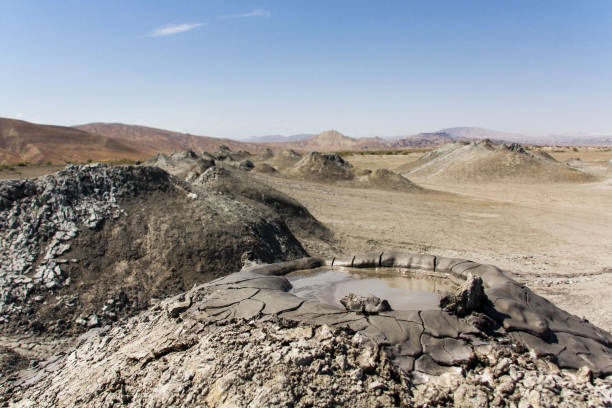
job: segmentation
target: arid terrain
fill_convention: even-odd
[[[363,152],[326,153],[266,150],[253,154],[223,146],[206,154],[189,151],[155,155],[138,166],[98,164],[77,166],[27,165],[0,169],[4,243],[0,248],[3,261],[0,354],[5,402],[20,401],[21,406],[158,402],[164,405],[181,406],[181,395],[195,404],[204,394],[209,405],[255,402],[304,406],[356,402],[357,406],[413,404],[419,406],[462,404],[466,406],[508,405],[528,400],[532,404],[597,406],[610,403],[609,379],[595,378],[612,370],[609,334],[596,328],[612,331],[612,300],[607,296],[612,283],[612,148],[533,148],[483,141],[450,143],[437,149],[406,151],[399,154]],[[407,253],[437,262],[482,268],[495,307],[486,312],[503,322],[503,328],[482,314],[484,305],[465,315],[434,311],[398,316],[398,323],[350,314],[348,327],[336,309],[325,309],[284,293],[289,287],[282,278],[248,273],[248,266],[310,256],[353,267],[358,254],[362,266],[405,261]],[[181,373],[204,359],[216,367],[213,377],[183,377]],[[88,375],[101,381],[94,389],[81,375],[93,357],[97,362]],[[291,392],[271,398],[265,390],[291,383]],[[241,382],[231,375],[274,377],[273,381]],[[166,382],[173,377],[166,390],[149,395],[150,384]],[[435,328],[450,317],[457,332]],[[204,284],[218,277],[228,282],[220,289]],[[273,349],[283,360],[256,358]],[[328,377],[333,371],[339,391],[335,396]],[[486,264],[498,266],[508,275],[495,290],[501,271]],[[218,340],[239,333],[237,343]],[[130,352],[138,343],[151,352]],[[332,335],[320,321],[334,322]],[[218,348],[225,358],[206,357]],[[240,355],[247,355],[251,365],[242,367]],[[492,392],[504,394],[509,399],[486,397]],[[517,296],[506,304],[502,296]]]
[[[612,149],[589,148],[550,154],[562,161],[579,157],[580,168],[597,176],[597,180],[583,183],[573,182],[560,183],[536,182],[530,178],[528,182],[448,183],[408,175],[411,181],[435,192],[426,194],[411,192],[395,192],[372,187],[358,188],[311,182],[304,180],[264,176],[259,177],[304,204],[315,217],[331,228],[336,235],[339,250],[346,253],[384,248],[394,248],[466,258],[499,266],[516,274],[518,279],[559,306],[608,330],[612,330],[612,299],[607,295],[612,284],[612,164]],[[357,170],[384,168],[396,170],[419,158],[421,153],[406,155],[351,155],[346,157]]]

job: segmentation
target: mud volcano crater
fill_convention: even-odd
[[[287,274],[286,277],[292,285],[291,293],[299,297],[332,305],[343,306],[349,310],[370,313],[380,311],[373,308],[366,311],[365,306],[369,304],[373,305],[385,302],[384,309],[391,310],[439,310],[441,300],[449,297],[459,288],[458,284],[441,275],[422,271],[398,268],[369,268],[365,269],[323,266],[319,268],[297,271]],[[363,303],[364,308],[360,308],[355,302]]]
[[[586,366],[597,376],[612,375],[612,336],[588,322],[562,310],[514,280],[497,267],[465,260],[393,251],[334,258],[327,261],[315,258],[272,264],[254,266],[194,289],[178,302],[168,304],[169,313],[209,321],[225,321],[274,315],[290,321],[341,328],[354,332],[362,343],[383,350],[401,370],[416,374],[439,375],[448,372],[460,372],[474,364],[477,349],[502,340],[510,346],[526,349],[557,364],[560,368],[579,369]],[[210,295],[201,297],[196,294],[205,287]]]

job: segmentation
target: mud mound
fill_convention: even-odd
[[[259,154],[257,158],[260,160],[268,160],[274,157],[274,153],[270,148],[266,148],[263,152]]]
[[[400,173],[416,177],[448,182],[471,182],[484,183],[505,180],[519,182],[583,182],[595,180],[593,176],[567,166],[557,161],[549,155],[538,152],[533,153],[526,150],[519,144],[506,145],[494,143],[488,140],[469,143],[461,143],[448,144],[424,155],[419,160],[397,169]]]
[[[254,171],[257,173],[267,174],[271,174],[278,173],[276,169],[270,165],[266,163],[262,163],[255,165]]]
[[[11,372],[22,370],[28,367],[29,360],[15,351],[10,348],[0,345],[0,378],[4,378],[8,376]]]
[[[248,268],[164,301],[136,317],[110,328],[93,330],[82,337],[77,348],[39,364],[36,369],[19,371],[10,381],[0,384],[3,400],[27,406],[122,405],[147,406],[419,406],[609,406],[611,378],[593,378],[611,373],[610,335],[550,305],[494,267],[463,260],[392,251],[332,259],[328,264],[368,268],[389,267],[396,273],[416,268],[425,274],[438,273],[461,282],[483,282],[490,304],[482,297],[467,314],[459,316],[443,310],[385,311],[352,311],[295,296],[285,275],[293,271],[314,268],[324,262],[313,258]],[[542,338],[541,328],[546,325],[556,336]]]
[[[277,154],[273,155],[264,162],[280,171],[286,170],[292,167],[303,157],[298,153],[293,150],[289,149],[281,152]]]
[[[205,186],[210,189],[221,193],[231,198],[253,206],[263,206],[267,209],[271,209],[278,214],[289,227],[293,234],[301,241],[311,239],[326,241],[333,239],[330,231],[313,217],[304,206],[292,198],[260,182],[249,174],[226,165],[218,165],[205,171],[193,184]]]
[[[192,180],[196,178],[205,171],[205,170],[214,165],[214,160],[211,155],[205,156],[200,156],[190,150],[189,150],[168,155],[161,153],[147,160],[144,164],[148,166],[156,166],[166,171],[171,174],[183,179]]]
[[[328,153],[311,152],[305,156],[290,169],[288,173],[292,176],[311,181],[324,182],[331,182],[351,180],[355,177],[353,169],[351,164],[336,153]]]
[[[360,182],[368,186],[376,189],[396,191],[413,192],[422,192],[426,190],[401,175],[387,169],[379,169],[359,178]]]
[[[250,153],[243,151],[233,153],[226,145],[221,145],[218,150],[212,153],[204,152],[199,155],[190,150],[174,153],[170,155],[159,154],[146,161],[145,165],[155,166],[164,169],[169,173],[187,181],[191,182],[201,175],[204,171],[218,163],[223,163],[246,171],[250,171],[254,168],[254,164],[246,158],[250,157]]]
[[[156,167],[113,167],[103,165],[69,166],[57,173],[37,179],[0,181],[0,329],[6,333],[49,330],[64,333],[104,324],[147,307],[151,299],[164,297],[241,267],[241,257],[269,261],[303,256],[305,251],[273,208],[219,193],[216,189],[190,185]]]

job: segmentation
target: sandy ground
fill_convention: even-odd
[[[307,248],[312,254],[329,256],[334,249],[348,254],[358,251],[392,248],[465,258],[496,265],[515,274],[516,278],[561,307],[612,332],[612,298],[609,294],[612,287],[612,175],[610,171],[612,152],[585,153],[571,152],[568,156],[581,158],[581,168],[605,177],[599,182],[585,184],[521,184],[449,185],[426,183],[418,179],[411,179],[416,183],[441,193],[417,194],[350,188],[262,176],[267,182],[303,203],[313,215],[332,229],[338,241],[336,248],[313,247]],[[395,168],[415,159],[419,155],[393,156],[354,155],[346,158],[357,168]]]

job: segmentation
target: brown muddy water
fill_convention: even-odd
[[[316,269],[296,271],[285,276],[293,286],[292,293],[302,298],[332,305],[341,306],[339,299],[351,293],[363,296],[374,295],[389,302],[393,310],[432,310],[439,309],[439,303],[441,295],[452,291],[454,286],[448,281],[416,271],[408,271],[389,268],[363,269],[337,268],[324,267]]]

